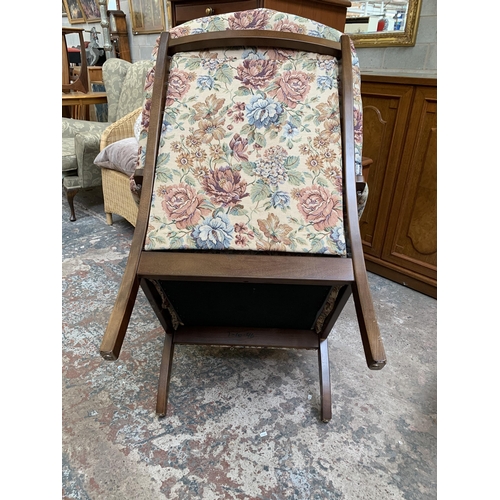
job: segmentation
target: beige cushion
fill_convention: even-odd
[[[135,137],[131,137],[113,143],[104,148],[95,159],[94,163],[98,166],[122,172],[128,175],[132,175],[135,171],[138,157],[138,151],[139,145]]]

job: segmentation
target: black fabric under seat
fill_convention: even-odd
[[[185,326],[204,326],[274,328],[311,329],[331,289],[331,286],[314,286],[224,282],[176,281],[162,281],[159,282],[170,303]]]

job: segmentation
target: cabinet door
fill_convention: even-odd
[[[401,166],[397,180],[382,259],[403,268],[410,277],[415,273],[422,281],[436,287],[437,273],[437,90],[433,87],[416,87],[415,94]]]
[[[361,87],[363,107],[363,156],[371,158],[374,163],[370,166],[368,179],[369,193],[367,204],[360,222],[361,234],[365,256],[370,257],[381,258],[397,172],[399,167],[413,92],[413,86],[362,81]]]

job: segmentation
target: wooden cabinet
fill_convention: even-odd
[[[437,86],[435,79],[362,75],[362,87],[364,134],[363,155],[372,159],[368,183],[370,192],[367,205],[360,224],[367,269],[375,273],[406,285],[433,297],[437,295]]]
[[[346,0],[262,0],[262,7],[268,8],[301,16],[334,28],[344,33],[347,8],[351,6],[351,2]]]
[[[217,15],[259,8],[267,8],[302,16],[322,23],[342,31],[344,30],[347,9],[352,3],[347,0],[243,0],[238,1],[220,0],[170,0],[171,7],[172,25],[176,26],[190,20],[210,15]]]
[[[119,10],[109,10],[108,12],[109,21],[110,39],[115,51],[116,57],[127,61],[131,62],[131,57],[126,20],[126,16],[124,12]]]

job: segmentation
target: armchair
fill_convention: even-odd
[[[357,217],[367,193],[362,176],[362,115],[359,66],[354,48],[347,35],[308,19],[267,9],[258,9],[196,19],[161,35],[152,94],[144,103],[140,139],[143,180],[139,210],[128,262],[100,349],[104,360],[118,359],[140,286],[165,332],[165,343],[161,360],[156,409],[158,416],[166,416],[174,347],[182,344],[311,349],[317,351],[321,400],[320,419],[326,422],[333,417],[327,339],[352,293],[366,362],[370,369],[381,370],[387,361],[368,284]]]
[[[71,212],[70,221],[76,221],[73,198],[79,190],[101,185],[101,169],[93,163],[100,150],[100,144],[101,136],[108,126],[135,110],[143,104],[144,98],[144,85],[146,76],[154,61],[146,60],[133,63],[120,59],[114,58],[106,61],[102,66],[103,81],[106,89],[108,106],[108,122],[95,122],[66,118],[62,118],[62,180]]]

